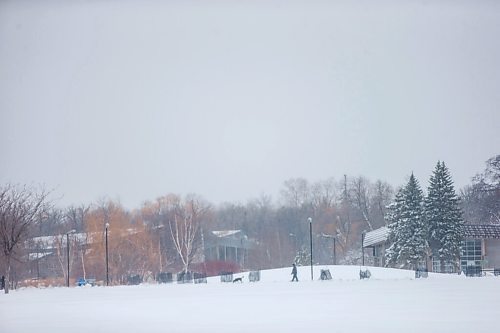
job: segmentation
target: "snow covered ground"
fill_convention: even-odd
[[[334,279],[330,281],[311,281],[309,267],[299,267],[299,283],[289,282],[291,268],[261,271],[261,282],[249,283],[247,273],[234,276],[244,276],[243,283],[221,283],[219,278],[209,278],[207,284],[180,285],[176,284],[107,287],[99,287],[28,289],[13,291],[8,295],[0,294],[0,332],[16,333],[55,332],[87,333],[102,332],[320,332],[487,332],[497,329],[500,312],[500,277],[468,278],[462,276],[430,274],[428,279],[413,279],[414,273],[409,271],[369,267],[373,277],[368,280],[359,280],[359,266],[328,266]],[[314,273],[317,280],[323,267],[317,266]]]

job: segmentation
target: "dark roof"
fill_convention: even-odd
[[[369,247],[386,242],[388,238],[389,234],[389,230],[386,226],[367,232],[365,235],[363,243],[363,247]]]
[[[493,238],[500,239],[500,225],[464,225],[464,238],[484,239]]]

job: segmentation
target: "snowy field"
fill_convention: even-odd
[[[291,268],[279,269],[261,272],[261,282],[248,283],[248,274],[236,274],[235,277],[244,276],[243,283],[221,283],[219,278],[209,278],[207,284],[180,285],[176,284],[106,287],[27,289],[13,291],[9,295],[0,294],[0,332],[12,333],[65,332],[77,333],[112,332],[295,332],[300,333],[327,332],[492,332],[496,330],[500,313],[500,277],[470,278],[458,276],[430,274],[428,279],[413,279],[414,272],[370,267],[372,278],[368,280],[358,280],[359,266],[329,266],[334,279],[330,281],[311,281],[309,267],[299,267],[299,283],[289,282]],[[315,268],[315,279],[319,278],[321,267]]]

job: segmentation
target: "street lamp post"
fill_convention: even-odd
[[[73,229],[73,230],[70,231],[66,233],[66,239],[67,257],[67,277],[66,281],[67,287],[69,287],[69,283],[70,265],[70,250],[69,239],[69,235],[74,233],[77,231]]]
[[[108,255],[108,233],[109,223],[106,223],[105,226],[105,251],[106,259],[105,257],[106,265],[106,286],[109,286],[109,274]]]
[[[313,248],[312,231],[312,219],[310,216],[308,219],[309,223],[310,239],[310,257],[311,275],[311,280],[313,280]]]
[[[363,231],[362,234],[361,251],[362,249],[362,266],[364,266],[365,259],[364,256],[364,240],[366,231]]]
[[[333,265],[336,265],[336,237],[334,237],[333,240]]]

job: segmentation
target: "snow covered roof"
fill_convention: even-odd
[[[67,238],[66,239],[66,234],[58,234],[60,235],[45,236],[41,236],[35,237],[27,241],[35,244],[33,245],[38,245],[42,248],[47,250],[50,249],[54,249],[60,246],[65,247]],[[87,234],[85,233],[74,233],[69,236],[70,240],[75,240],[79,243],[85,243]]]
[[[500,239],[500,225],[464,225],[464,238],[485,239],[492,239],[490,238]]]
[[[53,254],[53,252],[37,252],[33,253],[29,253],[28,256],[29,260],[32,261],[40,259],[42,259],[42,258]]]
[[[221,246],[249,249],[255,247],[257,243],[253,240],[249,239],[247,235],[241,230],[221,230],[217,231],[210,231],[207,236],[204,240],[205,244],[205,249]]]
[[[464,237],[471,239],[500,239],[500,225],[464,225],[463,229]],[[363,247],[370,247],[387,241],[389,233],[389,229],[385,226],[366,233],[364,240]]]
[[[240,230],[222,230],[220,231],[212,231],[213,234],[218,237],[225,237],[237,234],[238,233],[242,231]]]
[[[387,241],[389,234],[389,230],[386,226],[370,231],[366,233],[364,238],[363,247],[368,247],[383,243]]]

